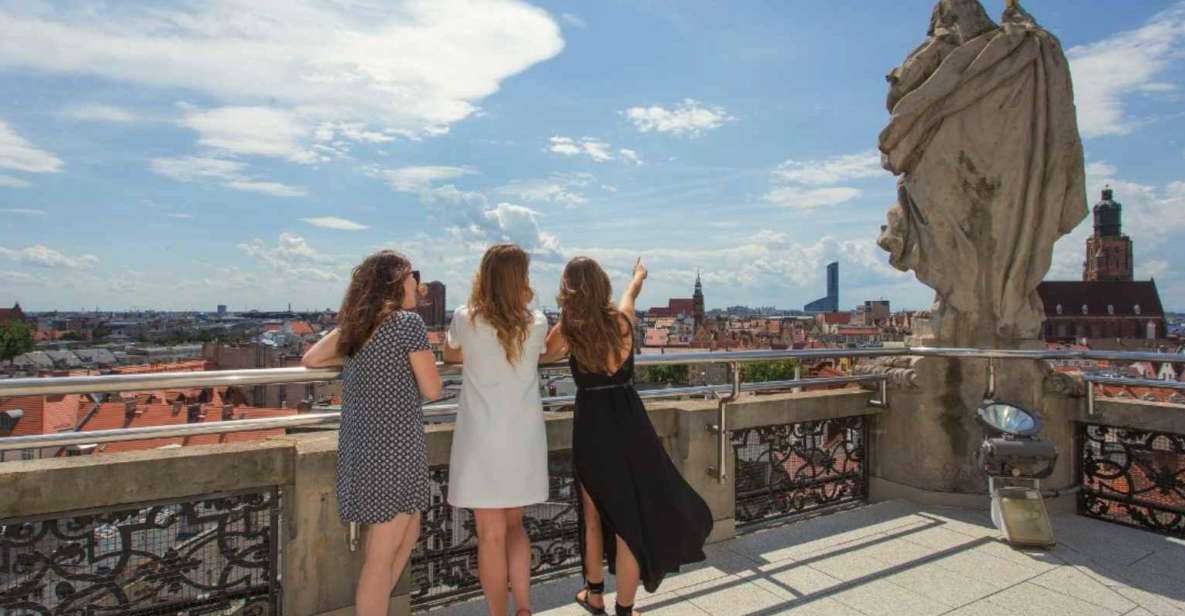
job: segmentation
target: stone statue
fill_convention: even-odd
[[[891,210],[878,242],[897,269],[915,271],[918,279],[937,291],[932,320],[933,339],[914,342],[961,346],[1009,347],[1039,338],[1043,310],[1036,289],[1050,268],[1053,244],[1087,216],[1082,145],[1079,137],[1069,67],[1058,40],[1040,26],[1022,7],[1010,0],[1000,26],[993,22],[977,0],[940,0],[934,10],[927,39],[888,75],[890,122],[879,137],[883,166],[898,176],[898,200]]]

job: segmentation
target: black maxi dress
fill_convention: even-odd
[[[668,456],[633,385],[634,362],[632,350],[629,359],[612,375],[590,373],[581,369],[573,356],[569,361],[577,387],[576,408],[573,431],[573,461],[577,484],[586,490],[600,514],[605,552],[610,572],[615,573],[616,543],[614,535],[620,536],[630,548],[639,563],[642,583],[647,592],[655,592],[666,574],[677,572],[680,566],[705,560],[703,546],[713,526],[713,519],[707,504],[687,483]],[[581,555],[584,551],[585,524],[583,507],[579,507]]]

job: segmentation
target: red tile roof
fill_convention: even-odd
[[[290,330],[294,335],[304,336],[307,335],[311,335],[315,333],[315,331],[309,323],[305,321],[291,321],[287,324]]]

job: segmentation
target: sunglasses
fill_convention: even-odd
[[[419,270],[412,270],[411,274],[417,284],[420,284],[421,280],[421,275]]]

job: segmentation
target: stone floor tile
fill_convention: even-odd
[[[750,584],[744,579],[732,575],[674,591],[680,599],[713,616],[738,616],[762,613],[783,603],[782,599],[769,592]]]
[[[1027,613],[1017,613],[998,605],[993,604],[985,600],[981,600],[971,604],[966,605],[945,613],[943,616],[1031,616]]]
[[[972,550],[967,552],[961,552],[935,560],[934,564],[969,578],[975,579],[999,589],[1004,589],[1032,578],[1042,573],[1015,563],[997,558],[991,555]]]
[[[1120,614],[1119,611],[1112,610],[1027,582],[1006,589],[989,597],[988,602],[1014,612],[1044,616],[1110,616]]]
[[[976,602],[998,591],[998,588],[979,579],[966,576],[935,565],[907,569],[884,578],[888,581],[920,595],[953,608]]]
[[[739,576],[782,598],[795,599],[825,594],[844,584],[841,580],[809,566],[795,563],[778,563],[764,566],[755,571]]]
[[[831,596],[836,600],[869,616],[935,616],[949,610],[948,606],[920,595],[884,580],[874,580],[863,583],[855,584]]]
[[[1138,607],[1135,603],[1125,597],[1113,588],[1103,584],[1097,579],[1072,566],[1063,566],[1050,571],[1030,580],[1032,583],[1049,589],[1117,612],[1124,613]]]
[[[802,561],[832,577],[845,581],[860,579],[873,578],[890,574],[891,565],[885,563],[861,552],[851,552],[818,559],[809,559]]]

